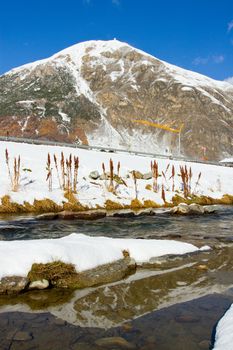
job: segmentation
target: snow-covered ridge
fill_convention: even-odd
[[[139,53],[144,57],[144,62],[146,57],[156,60],[163,64],[164,68],[164,72],[172,76],[176,80],[181,83],[188,86],[205,86],[213,88],[218,88],[226,90],[233,91],[233,88],[231,84],[225,81],[218,81],[195,72],[181,68],[158,59],[155,57],[139,49],[133,47],[126,43],[115,40],[104,41],[98,40],[92,40],[90,41],[82,42],[71,46],[67,48],[62,50],[48,58],[29,63],[11,70],[4,74],[14,74],[19,72],[25,70],[31,71],[39,65],[46,64],[50,62],[58,63],[60,61],[64,61],[69,67],[70,65],[69,58],[76,65],[76,69],[80,69],[82,64],[82,57],[88,54],[99,57],[101,63],[101,54],[105,52],[109,52],[113,53],[115,51],[126,47]]]
[[[192,244],[169,240],[155,240],[133,239],[120,239],[104,237],[92,237],[81,234],[73,234],[57,239],[49,239],[17,241],[0,241],[0,278],[7,276],[26,276],[30,270],[33,263],[47,263],[55,261],[60,261],[73,264],[78,272],[94,268],[104,264],[108,264],[123,258],[122,250],[127,250],[132,258],[138,263],[149,262],[150,258],[158,257],[170,254],[179,255],[194,252],[199,250],[197,247]],[[201,250],[205,250],[210,248],[205,246]]]

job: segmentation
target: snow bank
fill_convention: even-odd
[[[127,178],[128,171],[137,170],[145,174],[150,171],[151,158],[120,153],[108,153],[75,148],[41,145],[34,145],[2,141],[0,144],[0,163],[1,167],[0,190],[0,198],[5,195],[9,195],[12,201],[21,204],[26,201],[33,205],[34,199],[40,200],[47,198],[60,205],[68,200],[64,196],[64,192],[59,188],[59,184],[54,165],[52,163],[53,171],[53,189],[51,193],[48,188],[46,165],[48,151],[52,157],[54,153],[59,160],[61,152],[64,152],[64,156],[68,157],[70,153],[79,158],[80,168],[79,166],[77,193],[77,198],[82,204],[92,208],[98,205],[103,207],[108,199],[118,203],[128,205],[135,196],[135,188],[132,176]],[[186,164],[188,168],[191,166],[193,175],[192,180],[192,192],[197,195],[202,195],[209,196],[213,198],[220,198],[225,194],[233,195],[233,169],[229,167],[218,166],[193,163],[186,163],[182,161],[175,161],[167,159],[157,159],[159,167],[159,173],[165,172],[169,163],[170,165],[165,182],[162,176],[158,180],[160,188],[158,193],[146,189],[147,184],[152,185],[153,180],[139,180],[137,186],[138,194],[138,198],[142,203],[146,200],[151,200],[162,206],[164,203],[161,197],[161,188],[163,183],[166,194],[166,200],[168,203],[177,192],[172,192],[172,180],[170,180],[172,165],[175,167],[175,191],[180,191],[182,196],[181,186],[180,169],[180,165],[184,166]],[[120,174],[124,179],[128,186],[122,185],[117,186],[115,195],[107,190],[107,182],[98,180],[93,181],[88,177],[91,171],[96,170],[102,173],[102,163],[104,162],[106,167],[106,171],[109,171],[109,161],[111,157],[116,168],[119,160],[121,164]],[[13,158],[20,155],[22,168],[19,192],[12,192],[11,185],[5,160],[5,150],[7,147],[10,159],[11,169],[13,162]],[[198,186],[196,183],[200,170],[202,173]],[[24,170],[30,168],[30,172]]]
[[[198,251],[199,249],[191,244],[169,240],[154,240],[132,239],[119,239],[104,237],[92,237],[81,234],[73,234],[57,239],[28,240],[14,241],[0,241],[0,278],[13,275],[26,276],[30,270],[33,263],[46,263],[60,260],[61,261],[75,265],[77,271],[82,271],[96,267],[105,264],[110,263],[123,258],[122,250],[127,250],[132,258],[138,263],[147,262],[153,257],[157,257],[170,254],[178,255]],[[205,250],[209,247],[203,247]]]
[[[230,308],[219,322],[217,326],[216,333],[215,343],[214,348],[213,350],[232,350],[233,348],[233,303]]]

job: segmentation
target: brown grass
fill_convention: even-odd
[[[117,210],[124,209],[124,206],[121,204],[110,200],[106,200],[105,205],[105,209],[108,210]]]
[[[51,283],[49,284],[55,285],[61,287],[72,287],[71,284],[72,284],[72,280],[77,281],[77,277],[78,275],[75,269],[74,265],[61,262],[62,261],[56,261],[44,264],[40,263],[34,263],[31,268],[27,276],[30,282],[38,280],[46,279]]]
[[[152,190],[152,185],[148,184],[145,186],[145,190],[146,189],[150,191]]]
[[[72,211],[81,211],[88,210],[89,208],[85,206],[80,203],[72,192],[67,191],[64,195],[65,198],[68,199],[68,202],[64,203],[63,206],[63,210]]]
[[[11,202],[11,200],[10,196],[6,195],[1,198],[0,213],[23,213],[27,211],[24,207],[24,206],[17,203],[15,203]]]
[[[123,250],[122,253],[124,258],[126,258],[130,257],[129,251],[127,250]]]
[[[221,204],[232,205],[233,203],[233,197],[232,195],[224,194],[222,198],[219,200],[219,204]]]
[[[145,208],[144,204],[141,202],[136,198],[132,200],[130,206],[131,209],[138,209]]]
[[[145,208],[157,208],[161,207],[160,205],[155,202],[151,200],[145,200],[143,204]]]
[[[33,207],[33,211],[39,213],[53,212],[57,212],[62,211],[62,206],[60,206],[50,199],[44,199],[42,200],[34,200]]]

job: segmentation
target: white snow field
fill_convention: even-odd
[[[213,350],[232,350],[233,348],[233,304],[232,304],[228,311],[225,314],[219,322],[217,326],[216,333],[215,342]]]
[[[97,266],[113,262],[123,258],[123,250],[127,250],[132,258],[138,263],[148,262],[152,258],[171,254],[180,255],[197,251],[209,250],[209,246],[205,246],[200,249],[192,244],[169,240],[155,240],[133,239],[120,239],[104,237],[92,237],[85,235],[76,233],[57,239],[26,240],[14,241],[0,241],[0,278],[13,275],[20,276],[26,276],[30,270],[33,263],[46,263],[56,261],[60,261],[73,264],[78,272],[97,267]]]
[[[107,199],[123,204],[130,204],[132,199],[136,198],[135,188],[132,176],[129,172],[133,170],[137,170],[143,173],[148,173],[151,169],[151,161],[154,160],[149,157],[137,156],[120,153],[107,153],[103,152],[86,150],[75,148],[40,145],[32,145],[24,143],[18,143],[1,141],[0,144],[0,199],[5,195],[9,195],[12,201],[21,204],[26,201],[33,205],[34,199],[38,200],[48,198],[59,204],[68,200],[64,197],[64,192],[60,189],[53,158],[54,153],[60,161],[61,151],[67,157],[71,154],[79,157],[79,168],[77,190],[77,197],[80,203],[94,209],[98,205],[103,207]],[[188,169],[191,167],[193,172],[191,187],[191,193],[198,195],[205,195],[214,198],[220,198],[225,194],[233,195],[233,168],[221,166],[209,165],[194,163],[186,163],[182,161],[174,161],[167,159],[157,159],[159,168],[159,174],[161,175],[158,179],[159,189],[158,194],[145,188],[148,185],[152,185],[153,180],[137,180],[137,189],[138,199],[142,202],[146,200],[151,200],[160,205],[164,204],[161,195],[161,189],[163,184],[165,190],[166,200],[168,203],[177,192],[172,192],[172,179],[170,179],[173,164],[175,168],[175,190],[182,194],[181,188],[180,165],[187,165]],[[111,157],[113,161],[115,174],[117,171],[117,164],[119,160],[121,164],[120,173],[127,185],[116,185],[115,194],[111,193],[107,189],[109,181],[101,180],[91,180],[89,177],[90,172],[96,170],[102,175],[102,163],[105,164],[106,172],[109,172],[109,161]],[[12,188],[5,159],[5,150],[8,149],[11,170],[13,170],[13,160],[20,155],[21,159],[21,171],[20,186],[17,192],[12,191]],[[48,152],[51,156],[53,172],[52,191],[49,191],[46,179],[47,175],[46,165]],[[161,174],[166,172],[167,165],[170,164],[166,174],[166,181]],[[199,183],[197,184],[198,175],[201,171],[201,177]]]

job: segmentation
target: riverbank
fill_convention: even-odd
[[[206,164],[188,163],[166,159],[151,159],[146,157],[122,154],[91,151],[63,147],[23,144],[0,141],[0,162],[2,170],[0,192],[0,213],[42,213],[67,211],[80,212],[89,210],[102,209],[107,211],[128,209],[133,210],[164,207],[172,207],[184,202],[189,204],[194,203],[203,205],[218,204],[233,204],[233,183],[232,168]]]

